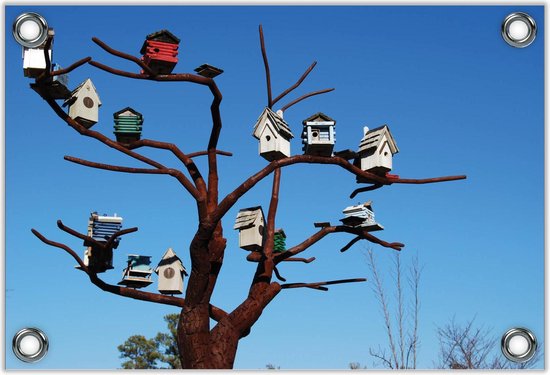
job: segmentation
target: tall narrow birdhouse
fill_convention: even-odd
[[[118,143],[130,143],[140,139],[142,130],[143,118],[142,114],[129,107],[127,107],[113,114],[114,120],[114,133]]]
[[[238,214],[234,225],[234,229],[239,231],[239,245],[241,249],[252,251],[259,251],[262,249],[265,223],[262,207],[259,206],[241,209]]]
[[[262,157],[269,161],[277,160],[286,157],[290,157],[290,140],[294,137],[288,124],[283,119],[281,110],[277,113],[273,112],[270,108],[266,107],[258,119],[254,127],[253,136],[259,140],[259,152]]]
[[[133,288],[140,288],[145,287],[149,285],[153,282],[151,276],[153,271],[150,266],[151,262],[151,256],[136,255],[128,255],[127,267],[123,270],[123,279],[117,284]]]
[[[286,235],[283,229],[277,229],[274,234],[274,243],[273,252],[276,253],[280,253],[286,251]]]
[[[364,136],[360,143],[358,153],[358,159],[355,160],[355,164],[363,170],[382,176],[385,176],[392,168],[392,161],[393,155],[400,152],[387,125],[382,126],[371,130],[365,127]],[[358,177],[356,182],[364,182],[362,178]]]
[[[188,276],[186,270],[182,263],[173,250],[170,247],[165,253],[155,270],[155,272],[158,276],[158,289],[161,294],[183,294],[183,286],[184,276]]]
[[[69,98],[65,101],[63,106],[69,105],[69,117],[70,117],[88,129],[95,124],[98,120],[99,107],[101,106],[101,102],[92,81],[89,78],[81,83],[76,89],[72,91]]]
[[[353,227],[360,227],[368,231],[376,231],[384,229],[382,225],[376,223],[373,210],[372,209],[372,200],[365,203],[358,205],[346,207],[343,211],[345,216],[343,219],[339,220],[345,225]]]
[[[46,71],[47,66],[45,46],[45,41],[42,45],[35,47],[23,47],[23,71],[25,77],[36,78]],[[49,47],[47,52],[50,63],[52,60],[52,52],[53,40]],[[54,35],[54,30],[49,28],[48,35],[51,39]]]
[[[142,60],[154,73],[163,75],[171,73],[178,61],[178,51],[180,39],[167,30],[161,30],[145,36],[147,37],[140,51],[142,55]]]
[[[88,224],[87,236],[104,245],[112,235],[121,230],[122,226],[122,218],[117,216],[98,215],[97,212],[92,212]],[[113,256],[113,248],[117,248],[120,240],[120,238],[113,240],[113,245],[111,249],[106,249],[89,240],[84,241],[86,248],[83,261],[85,265],[89,267],[93,272],[100,273],[113,268],[112,264]]]
[[[332,156],[335,143],[335,125],[336,121],[324,114],[319,112],[302,121],[303,126],[302,139],[304,154],[308,155],[323,156]]]

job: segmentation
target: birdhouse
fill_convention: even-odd
[[[345,217],[340,220],[344,225],[354,227],[360,227],[368,231],[373,231],[384,230],[383,226],[375,222],[374,213],[372,209],[372,200],[365,203],[358,205],[346,207],[343,211]]]
[[[302,122],[303,126],[302,139],[304,154],[308,155],[325,156],[332,156],[335,142],[335,125],[336,121],[324,114],[320,112],[306,119]]]
[[[171,73],[178,61],[178,50],[180,39],[175,36],[167,30],[161,30],[145,36],[147,37],[139,52],[143,55],[141,59],[154,73],[163,75]]]
[[[114,120],[114,133],[118,143],[130,143],[140,139],[141,135],[143,120],[142,114],[129,107],[127,107],[113,114]]]
[[[50,97],[54,99],[65,99],[70,98],[71,92],[68,88],[68,75],[66,74],[59,75],[53,76],[49,82],[45,82],[40,84],[33,83],[30,85],[32,89],[36,91],[41,95],[45,95]],[[54,63],[52,66],[52,71],[54,72],[62,69],[59,65]]]
[[[254,127],[253,136],[259,140],[259,152],[262,157],[269,161],[275,160],[290,156],[290,140],[294,137],[288,124],[283,120],[282,111],[274,112],[269,108],[267,106],[258,119]]]
[[[258,206],[242,209],[238,213],[234,226],[234,230],[239,230],[239,245],[241,249],[252,251],[261,251],[263,243],[264,228],[265,222],[262,207]]]
[[[98,120],[99,107],[101,106],[101,102],[92,81],[89,78],[81,83],[76,89],[72,91],[69,98],[65,101],[63,106],[69,105],[69,117],[70,117],[88,129],[95,124]]]
[[[41,45],[36,47],[27,47],[23,46],[23,69],[25,77],[36,78],[46,71],[47,66],[45,50],[45,42]],[[52,60],[52,52],[53,40],[48,49],[47,53],[49,57],[50,63]],[[48,33],[49,38],[54,36],[54,30],[49,28]]]
[[[392,169],[392,156],[400,151],[399,150],[387,125],[382,126],[371,130],[364,128],[364,136],[360,143],[358,153],[358,159],[356,159],[354,164],[363,170],[383,176]],[[364,182],[359,176],[356,182]]]
[[[151,262],[151,256],[135,255],[128,255],[127,267],[123,270],[123,279],[117,284],[133,288],[140,288],[145,287],[149,285],[153,282],[151,276],[153,271],[150,266]]]
[[[274,243],[273,252],[276,253],[280,253],[286,251],[286,235],[283,229],[277,229],[274,234]]]
[[[205,77],[209,78],[213,78],[223,73],[223,70],[215,67],[208,64],[204,64],[193,70],[198,74]]]
[[[170,247],[165,253],[155,270],[155,272],[158,276],[158,289],[161,294],[183,294],[183,284],[184,276],[188,276],[186,270],[182,263],[173,250]]]

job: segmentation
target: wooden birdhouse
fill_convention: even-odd
[[[46,71],[47,65],[45,54],[45,43],[39,46],[31,48],[23,46],[23,69],[25,77],[36,78]],[[50,63],[52,60],[52,54],[53,40],[47,52],[49,57]],[[55,32],[51,28],[48,32],[48,37],[53,37]]]
[[[302,121],[303,126],[302,139],[304,154],[308,155],[325,156],[332,156],[335,143],[335,125],[336,121],[324,114],[319,112]]]
[[[259,206],[241,209],[238,214],[234,225],[234,229],[239,231],[239,245],[241,249],[252,251],[259,251],[262,249],[265,223],[262,207]]]
[[[145,287],[149,285],[153,282],[151,276],[153,271],[150,266],[151,262],[151,256],[135,255],[128,255],[127,267],[123,270],[123,279],[117,284],[133,288],[140,288]]]
[[[274,234],[274,243],[273,252],[276,253],[280,253],[286,251],[286,235],[283,229],[277,229]]]
[[[92,81],[89,78],[81,83],[76,89],[72,91],[69,98],[65,101],[63,106],[69,105],[69,116],[76,121],[88,129],[95,124],[98,120],[99,107],[101,106],[101,102]]]
[[[354,164],[364,170],[384,177],[392,168],[392,161],[393,155],[400,152],[387,125],[382,126],[371,130],[364,128],[364,136],[359,145],[358,156]],[[358,177],[356,182],[363,182],[362,178]]]
[[[87,236],[101,243],[106,243],[112,235],[121,230],[122,226],[122,218],[117,216],[98,215],[97,212],[92,212],[89,219],[88,224]],[[120,240],[120,238],[113,240],[113,247],[109,249],[104,249],[93,242],[88,240],[83,241],[86,248],[83,261],[85,265],[89,267],[93,272],[100,273],[113,268],[112,264],[113,256],[112,248],[117,248]]]
[[[186,270],[182,263],[173,250],[170,247],[165,253],[155,270],[155,272],[158,276],[158,289],[161,294],[183,294],[183,286],[184,276],[188,276]]]
[[[68,88],[68,74],[63,74],[61,75],[57,75],[52,77],[50,81],[39,84],[33,83],[30,85],[32,89],[39,93],[41,95],[45,95],[57,100],[58,99],[67,99],[71,96],[71,92]],[[58,64],[54,63],[52,66],[52,72],[54,72],[62,69]]]
[[[143,118],[142,114],[129,107],[127,107],[113,114],[114,120],[114,133],[118,143],[130,143],[140,139],[142,130]]]
[[[345,216],[343,219],[339,220],[345,225],[353,227],[360,227],[368,231],[376,231],[384,229],[382,225],[376,223],[373,210],[372,209],[372,200],[365,203],[358,205],[346,207],[343,211]]]
[[[215,67],[208,64],[204,64],[193,70],[199,75],[209,78],[214,78],[224,72],[223,70]]]
[[[142,55],[142,60],[154,73],[163,75],[171,73],[178,61],[178,50],[180,39],[167,30],[161,30],[145,36],[147,37],[140,51]]]
[[[283,119],[281,110],[276,113],[269,108],[267,106],[258,119],[254,127],[253,136],[259,140],[259,152],[262,157],[269,161],[275,160],[290,156],[290,140],[294,137],[288,124]]]

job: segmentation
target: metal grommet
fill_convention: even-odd
[[[537,27],[533,18],[526,13],[516,12],[508,15],[503,21],[501,30],[504,40],[510,45],[517,48],[521,48],[526,47],[532,43],[536,36]]]
[[[13,24],[13,35],[16,41],[21,45],[28,48],[35,48],[40,46],[45,43],[48,35],[48,26],[46,20],[39,14],[31,12],[26,12],[17,17]]]
[[[24,328],[16,333],[13,338],[12,347],[14,353],[19,360],[30,363],[36,362],[42,359],[47,353],[49,345],[47,337],[41,330],[34,328]]]
[[[515,362],[522,363],[531,359],[535,354],[537,347],[537,342],[533,333],[525,328],[512,328],[503,335],[501,342],[501,349],[505,357],[510,360]]]

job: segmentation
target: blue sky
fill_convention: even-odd
[[[295,136],[301,132],[301,121],[319,110],[337,120],[337,149],[357,149],[364,126],[389,125],[401,152],[395,156],[393,173],[412,178],[467,174],[468,180],[429,185],[394,185],[350,199],[348,194],[356,188],[355,177],[334,166],[298,165],[283,169],[281,199],[276,225],[285,229],[289,247],[314,233],[313,221],[339,222],[344,207],[372,199],[377,219],[386,229],[376,234],[384,240],[406,243],[401,256],[406,265],[417,254],[424,269],[421,292],[419,368],[433,368],[438,348],[436,330],[455,316],[459,322],[471,319],[492,329],[497,337],[513,326],[529,327],[542,342],[544,325],[544,216],[543,166],[544,148],[543,7],[455,7],[350,6],[346,7],[84,7],[8,6],[5,13],[6,53],[6,347],[10,349],[13,333],[26,326],[42,328],[52,341],[47,358],[34,365],[21,364],[7,349],[6,368],[42,369],[119,368],[117,346],[133,333],[151,336],[165,328],[162,316],[178,309],[131,300],[101,292],[74,268],[74,260],[60,250],[45,246],[29,232],[34,227],[53,240],[64,242],[82,254],[83,243],[56,229],[57,218],[84,233],[90,211],[120,214],[126,227],[139,226],[139,232],[124,237],[115,253],[115,269],[102,275],[107,282],[118,283],[127,253],[151,255],[155,264],[169,246],[173,248],[189,269],[188,244],[197,225],[194,203],[175,181],[165,176],[119,174],[77,166],[63,160],[64,154],[104,163],[142,167],[139,163],[78,134],[64,124],[29,87],[30,80],[22,75],[21,48],[11,37],[11,21],[25,11],[39,12],[55,30],[54,61],[65,67],[85,56],[120,69],[138,72],[134,64],[110,56],[90,40],[95,35],[115,48],[138,56],[145,35],[165,27],[181,39],[178,72],[189,72],[206,62],[225,70],[216,80],[224,97],[221,108],[223,127],[219,149],[233,152],[235,156],[219,158],[222,197],[267,163],[257,155],[257,141],[251,136],[253,124],[267,103],[265,81],[257,28],[263,24],[271,70],[274,96],[290,86],[314,60],[319,64],[297,91],[281,101],[281,105],[306,92],[335,86],[336,91],[306,100],[284,112]],[[367,350],[386,344],[379,306],[368,282],[333,286],[327,293],[305,289],[285,290],[269,305],[249,336],[241,340],[234,368],[259,369],[271,362],[285,369],[345,369],[350,361],[373,365]],[[187,84],[145,82],[116,77],[86,65],[69,74],[71,89],[90,76],[101,97],[100,122],[93,128],[112,137],[112,114],[128,105],[144,114],[143,137],[177,143],[185,152],[205,150],[210,128],[210,94],[206,88]],[[338,250],[352,238],[340,233],[325,239],[304,253],[318,258],[313,264],[288,263],[279,268],[289,282],[307,282],[369,276],[364,249],[375,250],[388,286],[391,282],[392,251],[363,241],[342,255]],[[228,247],[213,303],[230,311],[245,298],[256,265],[247,262],[232,226],[239,208],[268,204],[272,184],[268,178],[245,195],[223,220]],[[518,50],[505,44],[499,33],[504,16],[519,10],[531,14],[539,28],[538,37],[530,47]],[[174,167],[178,163],[165,153],[151,151],[146,154]],[[293,155],[302,153],[299,137],[292,142]]]

